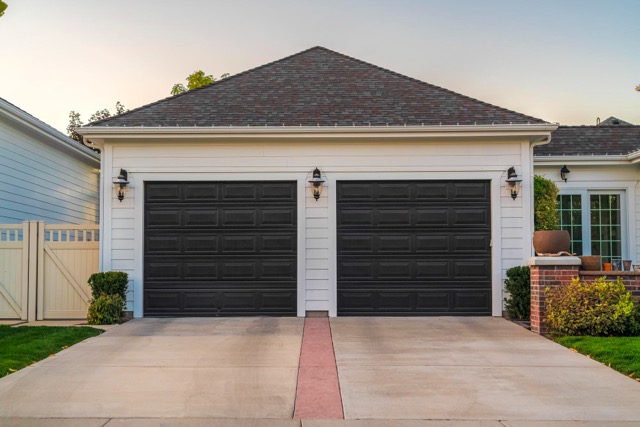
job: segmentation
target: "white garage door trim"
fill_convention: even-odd
[[[297,317],[305,317],[305,279],[306,275],[305,250],[305,186],[307,177],[307,173],[248,173],[244,172],[234,173],[143,173],[136,173],[134,168],[128,169],[130,183],[130,187],[134,189],[135,204],[134,209],[134,233],[135,237],[134,248],[134,271],[130,278],[133,282],[133,314],[136,318],[143,317],[144,259],[144,183],[148,181],[297,181],[297,243],[298,247],[297,254]],[[117,209],[117,204],[112,208]]]
[[[334,173],[326,172],[326,184],[328,188],[329,216],[329,249],[330,253],[329,266],[330,289],[329,296],[329,315],[333,317],[337,316],[337,228],[336,217],[337,213],[336,206],[336,181],[363,180],[381,181],[390,180],[491,180],[491,230],[492,248],[491,253],[492,263],[492,316],[502,316],[502,285],[501,208],[501,188],[504,171],[490,172],[391,172],[378,173],[374,172]]]

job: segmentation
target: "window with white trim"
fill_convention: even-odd
[[[564,191],[559,195],[560,223],[561,229],[569,232],[571,236],[571,252],[581,255],[600,255],[603,262],[611,262],[611,258],[623,258],[627,257],[624,238],[625,234],[624,230],[626,222],[624,204],[624,191],[601,191],[577,190],[575,191]]]

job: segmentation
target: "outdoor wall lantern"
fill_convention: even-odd
[[[515,171],[515,167],[512,166],[508,169],[507,174],[507,178],[506,182],[511,188],[511,195],[512,199],[516,199],[520,189],[520,184],[522,181],[522,179],[518,177],[517,173]]]
[[[560,171],[561,179],[563,179],[566,183],[567,181],[567,174],[569,174],[571,172],[565,164],[561,169]]]
[[[112,182],[118,190],[118,195],[117,197],[120,202],[123,200],[126,192],[126,188],[129,183],[128,178],[128,172],[121,168],[119,176]]]
[[[325,181],[321,178],[321,171],[316,167],[312,173],[312,179],[308,181],[311,185],[311,188],[314,199],[317,201],[320,197],[322,190],[322,185]]]

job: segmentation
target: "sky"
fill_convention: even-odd
[[[226,73],[235,74],[318,45],[505,108],[564,125],[596,124],[596,119],[612,116],[640,125],[640,92],[633,90],[640,82],[640,0],[420,0],[325,0],[235,1],[199,0],[4,0],[9,6],[0,22],[0,96],[65,133],[70,110],[79,111],[85,124],[92,113],[105,107],[113,111],[117,100],[132,109],[168,96],[172,86],[197,69],[216,76]]]

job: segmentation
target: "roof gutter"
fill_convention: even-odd
[[[19,123],[22,126],[47,138],[46,142],[49,143],[52,139],[58,143],[57,147],[61,147],[77,157],[87,160],[94,165],[98,165],[100,161],[99,155],[92,150],[83,146],[75,140],[69,138],[52,127],[17,107],[3,100],[0,100],[0,114]]]
[[[636,164],[640,162],[640,150],[638,150],[627,155],[628,160],[633,164]]]
[[[636,163],[630,159],[630,155],[563,155],[561,156],[533,156],[534,164],[540,166],[565,164],[569,162],[574,165],[618,165]],[[636,152],[637,156],[636,157],[636,161],[640,161],[640,152]]]
[[[239,138],[320,138],[329,136],[334,137],[352,138],[365,136],[369,139],[394,137],[425,138],[464,136],[499,136],[503,137],[514,136],[524,136],[529,137],[531,142],[541,142],[549,138],[549,133],[555,130],[558,126],[554,124],[515,124],[511,125],[468,125],[424,126],[354,126],[350,127],[312,126],[257,126],[201,127],[197,126],[189,127],[125,127],[91,126],[83,127],[75,130],[86,138],[108,139],[145,138],[186,138],[190,139],[209,138],[224,138],[228,139]]]

